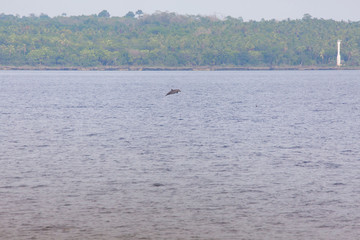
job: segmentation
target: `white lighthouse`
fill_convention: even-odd
[[[337,43],[337,47],[338,51],[337,56],[337,66],[339,66],[340,68],[341,64],[341,60],[340,49],[341,40],[338,40]]]

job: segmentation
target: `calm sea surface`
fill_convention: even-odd
[[[219,239],[317,239],[332,240],[359,239],[360,231],[360,71],[287,71],[231,72],[78,72],[0,71],[0,239]],[[182,92],[164,97],[171,88],[180,88]]]

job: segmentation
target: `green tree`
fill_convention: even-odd
[[[131,11],[129,11],[125,16],[125,17],[130,18],[134,18],[135,16],[135,14]]]
[[[98,17],[110,18],[108,17],[110,17],[110,13],[106,10],[101,11],[98,15]]]
[[[143,12],[142,10],[137,10],[135,14],[139,17],[142,17],[144,13]]]

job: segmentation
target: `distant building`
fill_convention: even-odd
[[[337,43],[338,50],[337,57],[337,66],[339,66],[340,68],[341,64],[341,60],[340,49],[341,40],[338,40]]]

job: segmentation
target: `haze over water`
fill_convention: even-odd
[[[360,233],[360,76],[359,71],[280,71],[228,72],[78,72],[2,71],[0,75],[0,238],[5,239],[324,239],[357,239]],[[181,88],[180,93],[164,97],[171,88]]]

